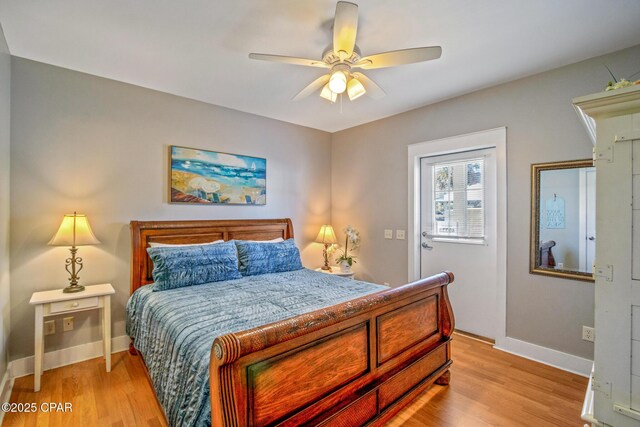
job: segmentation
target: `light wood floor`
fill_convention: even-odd
[[[428,390],[396,416],[389,425],[395,427],[444,426],[537,426],[583,426],[580,416],[588,379],[507,353],[493,349],[490,345],[459,335],[454,335],[450,386],[445,387],[435,386]]]
[[[453,360],[451,385],[447,387],[435,385],[395,417],[390,426],[418,427],[429,426],[581,426],[580,417],[581,404],[587,384],[587,379],[493,349],[488,345],[466,337],[455,335],[453,345]],[[11,402],[35,403],[39,406],[41,402],[72,402],[73,412],[66,414],[39,413],[31,414],[6,413],[3,426],[165,426],[166,422],[146,377],[139,357],[130,356],[126,351],[112,355],[113,368],[111,374],[106,373],[101,358],[47,371],[43,374],[41,392],[33,394],[33,375],[15,379]]]

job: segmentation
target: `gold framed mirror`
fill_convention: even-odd
[[[536,164],[532,164],[531,173],[531,225],[530,248],[530,273],[593,282],[592,265],[595,254],[595,170],[592,159]]]

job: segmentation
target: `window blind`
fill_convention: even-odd
[[[485,198],[484,175],[484,157],[464,160],[436,163],[432,165],[432,224],[431,237],[439,237],[473,239],[485,239],[485,221],[484,202]]]

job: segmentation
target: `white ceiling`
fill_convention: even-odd
[[[12,54],[18,56],[268,117],[332,132],[375,120],[438,101],[634,45],[640,43],[640,0],[386,0],[360,0],[358,44],[364,55],[403,48],[436,45],[443,46],[443,58],[433,61],[365,72],[387,92],[387,97],[377,101],[367,97],[334,105],[314,95],[296,103],[289,99],[325,70],[251,60],[247,56],[249,52],[269,53],[318,58],[331,41],[330,25],[334,15],[336,0],[109,0],[2,0],[0,4],[0,19]]]

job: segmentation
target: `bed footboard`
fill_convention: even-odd
[[[345,426],[384,423],[423,390],[435,382],[444,385],[449,383],[451,359],[450,338],[454,328],[454,318],[447,292],[447,285],[453,281],[453,274],[447,272],[320,310],[249,330],[218,337],[212,345],[210,367],[212,426],[247,426],[312,424]]]

